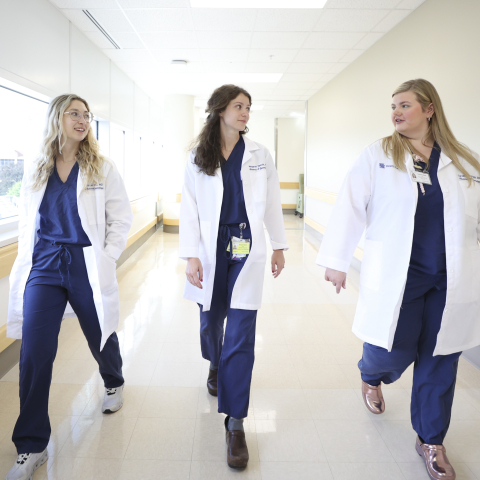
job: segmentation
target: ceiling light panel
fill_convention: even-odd
[[[134,30],[120,9],[101,9],[96,8],[92,9],[88,9],[92,16],[102,25],[102,27],[110,34],[117,32],[133,32]]]
[[[250,9],[241,10],[225,9],[191,9],[194,24],[197,31],[238,31],[243,32],[248,31],[252,31],[254,26],[256,14],[256,10]]]
[[[51,0],[55,5],[60,8],[75,8],[79,9],[102,8],[119,8],[115,0]]]
[[[304,48],[329,49],[351,49],[357,44],[364,35],[363,33],[331,32],[312,32],[303,46]]]
[[[243,0],[240,2],[237,0],[190,0],[190,4],[192,8],[256,8],[260,9],[285,8],[292,9],[292,0]],[[316,9],[323,8],[327,0],[295,0],[295,9]]]
[[[368,9],[394,9],[399,2],[399,0],[329,0],[326,6],[327,9],[332,8],[348,8],[353,9],[357,8]]]
[[[248,55],[248,62],[255,62],[284,63],[282,62],[288,63],[292,62],[300,50],[296,49],[277,49],[273,48],[269,49],[261,49],[251,49]]]
[[[311,31],[317,21],[322,13],[322,11],[317,9],[313,10],[296,10],[262,9],[257,12],[255,27],[255,31],[261,31],[265,32],[272,31]]]
[[[226,48],[237,48],[241,49],[249,46],[252,33],[248,32],[229,32],[227,35],[225,32],[211,31],[204,31],[202,32],[196,32],[197,46],[204,49],[221,47]]]
[[[251,48],[291,48],[293,49],[301,47],[309,34],[302,32],[254,32],[252,37]]]
[[[137,31],[143,32],[181,31],[193,30],[193,24],[189,9],[183,8],[164,8],[162,9],[142,9],[126,10],[125,12]]]
[[[412,12],[409,10],[392,10],[388,15],[373,28],[373,32],[388,32],[393,28]]]
[[[124,8],[182,8],[186,8],[190,7],[189,0],[118,0],[118,3]]]
[[[384,18],[385,18],[390,11],[384,9],[378,10],[344,9],[338,9],[334,10],[328,10],[324,11],[321,17],[314,27],[313,31],[324,32],[368,32]]]

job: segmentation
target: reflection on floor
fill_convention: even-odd
[[[362,344],[350,331],[357,295],[356,272],[352,272],[346,290],[337,296],[332,286],[323,280],[323,270],[314,264],[319,242],[303,231],[303,221],[289,214],[285,218],[290,249],[286,254],[286,270],[274,281],[266,269],[264,304],[258,315],[256,358],[249,415],[246,427],[251,462],[244,472],[230,471],[226,464],[222,414],[217,414],[216,399],[208,395],[205,385],[209,366],[200,355],[198,306],[182,299],[185,262],[178,260],[178,236],[159,231],[118,270],[121,298],[121,322],[119,330],[126,382],[125,406],[115,415],[103,416],[100,411],[103,390],[97,368],[76,320],[71,318],[63,323],[51,390],[50,409],[53,435],[49,446],[50,460],[36,472],[34,479],[81,480],[217,479],[310,480],[339,479],[428,480],[424,467],[414,448],[415,437],[409,419],[411,369],[395,384],[384,389],[387,411],[379,418],[367,413],[360,396],[357,362],[361,355]],[[480,479],[480,372],[462,359],[460,367],[452,422],[446,443],[448,454],[457,471],[457,479]],[[5,475],[16,457],[10,437],[18,411],[18,370],[17,366],[0,381],[0,479]]]

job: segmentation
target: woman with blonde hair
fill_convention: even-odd
[[[368,410],[374,414],[382,414],[386,409],[380,385],[395,382],[409,366],[414,362],[411,407],[412,425],[417,434],[415,451],[423,457],[430,479],[453,480],[455,472],[447,457],[443,442],[449,426],[459,358],[462,351],[480,345],[480,251],[479,247],[480,165],[476,156],[466,147],[457,141],[448,124],[438,93],[431,83],[421,78],[403,83],[393,92],[391,109],[394,133],[364,149],[352,166],[340,191],[316,262],[326,268],[325,279],[332,282],[338,292],[346,286],[346,274],[358,242],[365,228],[365,240],[360,281],[360,293],[352,331],[364,342],[363,355],[358,365],[361,373],[363,398]]]
[[[21,205],[19,225],[18,254],[10,276],[10,291],[7,330],[8,337],[22,339],[20,359],[20,412],[12,437],[18,453],[17,460],[5,480],[29,480],[37,468],[47,460],[47,447],[51,431],[48,413],[48,399],[61,322],[64,316],[77,316],[91,351],[99,365],[105,388],[102,412],[113,413],[123,406],[123,389],[122,362],[116,330],[119,316],[118,285],[116,279],[116,261],[125,247],[127,235],[132,221],[132,213],[123,182],[115,166],[99,153],[99,147],[91,128],[93,116],[86,101],[75,94],[57,96],[49,105],[41,152],[30,169],[26,169],[21,188]]]

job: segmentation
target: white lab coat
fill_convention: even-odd
[[[390,158],[385,155],[380,140],[363,150],[354,163],[346,177],[335,204],[316,262],[322,266],[347,272],[356,246],[365,228],[366,232],[360,279],[359,298],[352,330],[361,340],[391,350],[406,282],[411,252],[414,226],[414,219],[418,197],[418,187],[411,179],[409,173],[397,169]],[[469,188],[466,179],[447,156],[442,151],[438,169],[438,179],[444,198],[444,215],[447,273],[447,298],[434,355],[445,355],[465,350],[480,344],[480,251],[478,243],[480,236],[479,218],[480,200],[480,174],[466,162],[461,160],[475,180]],[[407,172],[414,168],[411,155],[406,155]]]
[[[266,256],[266,243],[263,228],[264,222],[268,232],[273,250],[288,249],[283,218],[278,175],[272,158],[267,149],[244,136],[245,148],[241,170],[241,174],[246,210],[253,241],[251,251],[236,281],[232,294],[231,307],[237,309],[259,310],[261,304]],[[213,177],[200,172],[194,163],[195,153],[192,151],[187,162],[181,203],[180,224],[180,241],[179,256],[184,259],[195,257],[201,260],[203,268],[203,290],[185,281],[184,297],[203,305],[203,311],[210,310],[215,273],[217,240],[223,195],[223,183],[221,169],[217,169]]]
[[[77,184],[77,205],[82,226],[92,245],[83,248],[89,281],[92,288],[94,301],[102,333],[100,350],[104,346],[107,339],[117,329],[119,318],[119,302],[118,285],[116,277],[116,262],[126,245],[127,237],[133,217],[132,211],[122,178],[113,163],[106,161],[103,167],[104,179],[97,185],[88,185],[84,191],[83,176],[79,173]],[[40,217],[38,212],[46,189],[46,182],[39,191],[31,191],[31,166],[24,174],[20,203],[19,222],[18,254],[9,277],[10,289],[7,324],[7,337],[20,339],[22,335],[24,290],[31,270],[33,250],[38,240],[36,233],[39,226]],[[76,316],[68,303],[64,317]]]

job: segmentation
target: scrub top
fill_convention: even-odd
[[[440,147],[435,143],[429,161],[429,172],[432,185],[424,184],[425,196],[418,185],[418,200],[414,223],[414,231],[410,264],[410,268],[419,273],[439,276],[438,288],[446,288],[446,255],[444,225],[444,206],[443,195],[437,177],[440,155]]]
[[[60,178],[57,171],[56,164],[53,172],[49,178],[43,199],[39,209],[40,221],[39,229],[37,231],[37,236],[41,239],[57,244],[71,244],[81,246],[90,246],[91,244],[81,224],[77,206],[77,180],[79,172],[79,166],[76,161],[65,183]]]
[[[221,167],[224,191],[220,216],[220,225],[238,225],[241,223],[246,223],[248,227],[248,219],[246,211],[241,174],[241,169],[243,157],[245,149],[245,143],[243,138],[240,134],[240,138],[231,153],[228,159]]]

